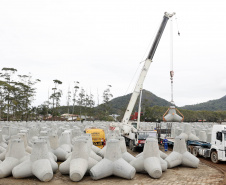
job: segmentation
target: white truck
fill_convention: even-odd
[[[145,61],[139,77],[134,90],[130,99],[129,103],[122,120],[121,128],[122,134],[125,138],[127,145],[129,145],[130,149],[135,150],[137,146],[138,147],[143,147],[144,144],[147,137],[155,135],[154,137],[156,137],[156,131],[144,131],[139,128],[139,119],[137,120],[138,122],[132,124],[129,120],[134,107],[138,97],[141,92],[143,87],[143,83],[148,71],[153,58],[158,45],[166,25],[168,21],[175,13],[170,14],[166,12],[165,12],[164,16],[159,28],[151,48],[147,57]],[[140,109],[138,115],[139,116],[140,114]]]
[[[214,163],[218,163],[220,161],[226,161],[226,125],[213,125],[212,132],[211,141],[210,143],[206,142],[198,141],[187,141],[188,152],[189,150],[193,155],[198,156],[202,156],[206,158],[208,158],[210,157],[212,162]]]

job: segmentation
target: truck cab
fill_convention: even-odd
[[[155,131],[148,131],[150,130],[146,131],[146,130],[144,131],[140,130],[134,133],[130,133],[128,138],[125,138],[129,147],[132,151],[134,151],[138,148],[143,148],[146,140],[148,137],[152,137],[157,138],[157,132]]]
[[[212,131],[211,142],[209,143],[201,141],[187,141],[188,149],[191,153],[196,156],[202,156],[206,158],[210,157],[212,162],[214,163],[218,163],[220,161],[226,161],[226,125],[214,125],[212,129]]]
[[[226,125],[214,125],[212,130],[211,145],[211,160],[216,163],[217,163],[219,159],[219,161],[226,161]]]

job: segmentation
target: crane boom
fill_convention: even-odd
[[[151,47],[150,51],[145,61],[138,80],[136,84],[135,88],[131,97],[128,105],[123,118],[122,121],[123,124],[128,124],[132,111],[135,105],[137,99],[143,87],[143,83],[148,71],[153,58],[158,45],[164,30],[168,20],[176,13],[168,14],[170,13],[165,12],[163,19],[160,26],[153,43]]]

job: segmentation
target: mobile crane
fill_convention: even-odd
[[[129,145],[130,149],[135,150],[137,146],[138,147],[143,147],[146,139],[149,136],[156,136],[156,131],[141,131],[139,128],[139,119],[137,124],[131,124],[129,121],[131,114],[136,102],[139,95],[142,90],[143,86],[143,83],[148,71],[158,45],[166,25],[168,21],[175,13],[170,14],[170,13],[165,12],[161,23],[150,50],[144,64],[134,90],[129,102],[128,106],[125,112],[124,116],[122,120],[121,129],[122,134],[125,138],[127,145]]]

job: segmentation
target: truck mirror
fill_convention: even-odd
[[[222,132],[217,132],[216,135],[216,139],[222,141]]]

